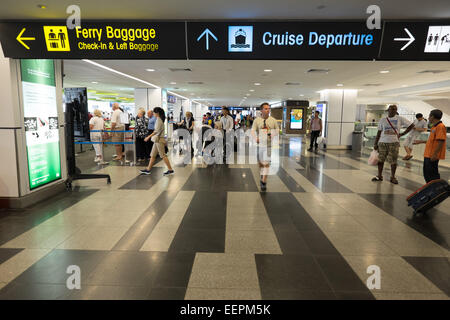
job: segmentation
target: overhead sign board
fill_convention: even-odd
[[[87,21],[83,22],[80,28],[68,29],[64,22],[51,22],[16,22],[0,23],[0,39],[5,57],[24,58],[80,59],[186,59],[185,23],[181,22],[91,22]]]
[[[382,45],[379,57],[380,60],[445,60],[450,60],[450,21],[438,21],[434,22],[386,22],[384,25],[384,31]]]
[[[253,60],[438,60],[446,61],[450,60],[450,21],[405,21],[387,21],[382,24],[382,29],[368,29],[365,21],[229,21],[215,22],[199,21],[195,22],[143,21],[83,21],[80,28],[70,29],[65,25],[65,21],[42,21],[36,22],[10,21],[0,23],[0,40],[5,56],[10,58],[49,59],[184,59]]]
[[[189,55],[189,59],[227,59],[290,60],[371,60],[377,58],[381,36],[381,30],[371,30],[367,29],[365,22],[306,22],[299,21],[295,22],[187,22],[187,32]]]

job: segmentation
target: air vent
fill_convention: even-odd
[[[378,83],[374,84],[372,84],[368,83],[370,84],[365,84],[362,86],[371,87],[377,87],[382,85],[380,84],[376,84]]]
[[[170,71],[175,72],[190,72],[193,71],[189,68],[169,68]]]
[[[330,72],[332,70],[328,69],[310,69],[306,72],[309,73],[324,73],[326,74]]]
[[[446,70],[426,70],[418,72],[420,74],[427,74],[425,73],[437,74],[442,73],[448,71]]]
[[[188,84],[197,85],[205,84],[203,82],[197,81],[199,82],[193,81],[192,82],[188,82]]]
[[[300,85],[300,83],[288,82],[284,84],[286,85],[295,86]]]

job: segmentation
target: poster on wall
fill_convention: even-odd
[[[45,60],[25,59],[20,61],[21,67],[22,86],[24,117],[24,125],[26,138],[27,154],[29,177],[30,189],[34,189],[50,182],[61,178],[61,170],[57,108],[56,99],[55,76],[53,60]]]
[[[303,114],[304,110],[302,109],[291,109],[290,130],[291,129],[302,130],[303,128]]]
[[[69,105],[72,107],[74,115],[73,123],[74,133],[74,137],[81,138],[86,141],[90,141],[89,120],[88,104],[87,93],[87,88],[83,87],[84,88],[64,88],[64,99],[67,107]]]

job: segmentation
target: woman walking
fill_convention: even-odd
[[[136,154],[137,162],[145,161],[145,159],[150,155],[146,152],[147,150],[147,144],[144,140],[148,133],[148,120],[145,116],[145,108],[140,108],[137,113],[135,129],[136,145]]]
[[[150,138],[154,143],[151,152],[151,157],[150,162],[148,166],[145,170],[140,170],[141,174],[150,174],[156,160],[156,157],[158,153],[163,160],[166,165],[168,169],[163,175],[169,175],[174,173],[174,171],[167,156],[165,152],[165,148],[166,142],[164,138],[164,130],[165,114],[163,108],[157,107],[152,110],[156,118],[155,131],[143,140],[147,142]]]

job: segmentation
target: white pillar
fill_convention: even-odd
[[[352,144],[352,132],[354,131],[356,112],[357,100],[357,90],[341,89],[343,90],[333,89],[329,89],[321,91],[321,101],[327,101],[328,105],[327,132],[327,147],[332,148],[349,148]]]
[[[135,88],[134,96],[135,100],[135,106],[136,112],[139,108],[143,108],[146,110],[153,109],[156,107],[162,107],[162,93],[161,89],[155,88]]]

